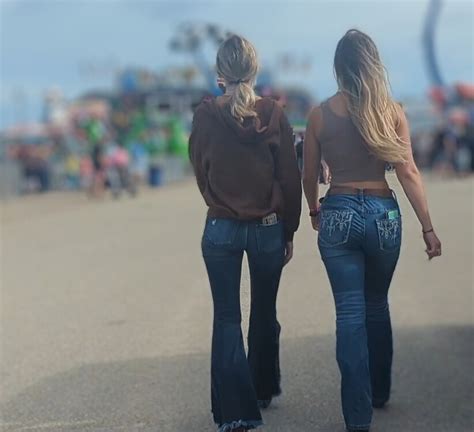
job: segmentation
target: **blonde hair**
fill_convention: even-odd
[[[242,122],[245,117],[256,117],[255,104],[257,97],[253,88],[259,68],[256,50],[252,44],[244,38],[234,34],[221,44],[217,53],[216,62],[216,68],[218,76],[222,77],[228,83],[236,86],[235,90],[228,101],[228,105],[231,113],[238,121]]]
[[[349,116],[374,155],[380,159],[390,163],[407,162],[407,145],[397,132],[397,128],[400,116],[400,109],[390,95],[390,89],[387,74],[384,66],[381,61],[376,45],[369,36],[358,30],[350,29],[337,44],[334,62],[334,69],[340,90],[347,96]]]

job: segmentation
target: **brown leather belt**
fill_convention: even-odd
[[[336,195],[340,194],[351,195],[364,195],[382,197],[393,197],[393,194],[391,190],[387,188],[380,188],[378,189],[374,188],[364,189],[360,189],[352,187],[338,186],[331,186],[329,190],[327,191],[327,195]]]

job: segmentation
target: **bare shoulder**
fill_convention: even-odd
[[[321,105],[316,105],[318,106],[313,107],[309,114],[308,119],[310,122],[314,121],[316,122],[321,120],[322,118],[322,110]]]
[[[403,105],[399,102],[395,102],[394,107],[395,105],[396,117],[396,122],[397,127],[405,127],[408,125],[408,121],[405,112]]]
[[[322,110],[321,105],[320,105],[313,107],[308,116],[308,121],[307,126],[308,130],[313,131],[318,136],[321,129],[323,118],[323,114]]]

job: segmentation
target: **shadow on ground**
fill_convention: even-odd
[[[215,430],[210,420],[208,386],[209,354],[199,354],[164,358],[136,359],[124,362],[85,365],[41,380],[2,405],[3,431],[41,431],[62,432],[83,431],[106,432],[122,431],[131,432],[178,432]],[[388,408],[375,414],[373,432],[435,432],[439,431],[466,432],[473,430],[473,327],[431,327],[396,331],[396,351],[393,398]],[[334,339],[331,335],[288,340],[282,342],[282,363],[284,378],[284,393],[264,415],[268,432],[343,432],[339,404],[338,375],[334,358]]]

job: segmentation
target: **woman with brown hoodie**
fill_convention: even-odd
[[[202,239],[202,251],[209,278],[214,306],[211,376],[211,397],[214,420],[220,432],[243,431],[256,428],[263,423],[259,408],[267,408],[273,397],[280,394],[279,346],[280,325],[277,320],[276,299],[282,268],[292,258],[294,233],[298,228],[301,209],[301,185],[293,142],[293,132],[281,107],[271,99],[257,97],[253,89],[258,69],[257,54],[252,44],[243,38],[235,35],[225,41],[218,50],[216,62],[218,77],[225,82],[225,94],[200,104],[195,112],[189,150],[199,189],[209,209]],[[251,307],[248,340],[248,357],[245,353],[241,328],[240,287],[243,253],[247,253],[251,282]]]

